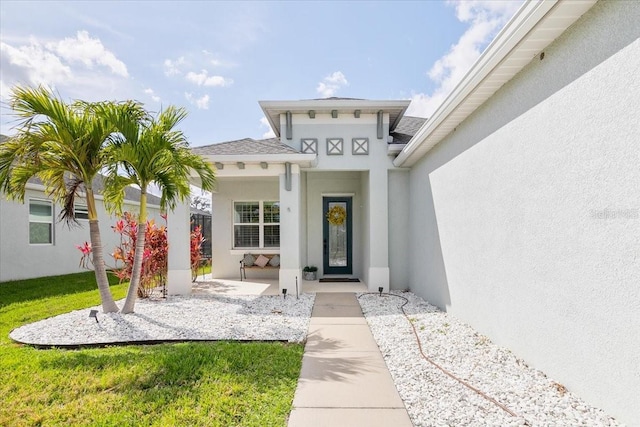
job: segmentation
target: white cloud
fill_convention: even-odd
[[[212,76],[208,76],[208,72],[205,70],[203,70],[199,73],[191,72],[187,73],[186,78],[187,80],[200,86],[219,87],[223,87],[231,85],[234,81],[232,79],[228,79],[221,76],[216,75]]]
[[[208,94],[203,95],[199,98],[195,97],[192,93],[186,92],[185,93],[185,97],[192,105],[196,105],[197,108],[206,110],[209,108],[209,104],[210,98]]]
[[[181,57],[174,61],[169,59],[165,59],[164,64],[165,71],[165,75],[170,76],[182,74],[181,68],[186,64],[185,57]]]
[[[145,95],[146,94],[149,95],[154,102],[160,102],[161,98],[155,94],[155,93],[152,88],[148,88],[144,90]]]
[[[128,73],[126,65],[115,56],[111,51],[107,50],[99,39],[90,37],[88,31],[78,31],[76,38],[66,38],[54,43],[48,43],[46,47],[51,51],[56,53],[62,58],[71,63],[77,62],[82,63],[86,68],[91,68],[96,64],[104,66],[110,69],[112,73],[116,74],[123,77],[128,77]]]
[[[49,51],[39,42],[35,39],[31,37],[29,45],[24,45],[15,47],[5,43],[0,43],[0,66],[3,72],[4,85],[19,83],[36,85],[41,84],[51,86],[70,80],[72,76],[72,72],[70,67],[62,62],[61,58]]]
[[[268,129],[267,131],[263,133],[262,138],[266,139],[269,138],[273,138],[276,136],[275,133],[271,127],[266,117],[262,117],[260,120],[260,126]]]
[[[87,32],[81,31],[76,38],[44,41],[31,36],[28,40],[18,40],[14,42],[0,42],[0,66],[2,77],[0,96],[5,101],[13,85],[42,85],[61,92],[67,97],[77,99],[93,100],[126,96],[131,87],[125,64],[104,48],[100,40],[91,38]]]
[[[326,98],[331,97],[341,88],[349,84],[344,74],[340,71],[337,71],[325,77],[322,81],[318,83],[316,90],[322,97]]]
[[[482,50],[513,15],[520,6],[521,2],[505,1],[471,0],[463,0],[449,3],[455,6],[457,20],[469,24],[468,28],[455,45],[452,46],[449,52],[436,61],[426,75],[436,84],[436,88],[431,94],[417,93],[412,94],[411,103],[407,111],[407,115],[426,117],[431,115],[461,80],[481,54]]]

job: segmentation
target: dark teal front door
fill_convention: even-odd
[[[352,274],[352,197],[323,197],[323,274],[336,275],[343,274],[348,275]],[[331,221],[328,220],[331,215]]]

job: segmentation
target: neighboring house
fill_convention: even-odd
[[[28,183],[24,203],[7,200],[4,195],[0,195],[0,282],[23,279],[80,272],[85,271],[79,264],[81,253],[76,247],[89,240],[88,214],[86,203],[80,196],[76,201],[75,210],[79,225],[70,227],[57,220],[61,210],[60,205],[54,204],[47,195],[41,182],[34,178]],[[119,243],[119,236],[110,228],[118,218],[108,215],[102,203],[102,197],[98,194],[96,198],[102,240],[105,253],[105,261],[108,266],[114,266],[114,260],[110,255]],[[139,191],[134,188],[127,188],[123,210],[131,212],[139,212]],[[159,222],[164,223],[160,216],[159,198],[148,194],[149,216]],[[97,193],[102,190],[101,179],[95,179],[94,184]]]
[[[277,138],[256,141],[245,139],[192,149],[216,165],[218,184],[213,196],[213,276],[238,278],[238,263],[246,252],[280,254],[280,268],[261,275],[279,278],[280,288],[293,288],[305,265],[318,265],[320,276],[359,277],[371,289],[409,289],[465,321],[583,397],[632,425],[640,418],[640,202],[640,1],[536,1],[525,3],[428,121],[404,116],[409,101],[377,101],[332,98],[319,100],[259,102]],[[170,262],[169,287],[175,292],[189,291],[178,278],[188,277],[187,260]],[[189,243],[169,233],[176,252]],[[337,215],[338,226],[326,220],[328,210]]]

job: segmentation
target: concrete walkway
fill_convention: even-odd
[[[289,420],[288,427],[320,427],[324,426],[373,427],[412,427],[411,422],[403,403],[399,396],[382,356],[363,315],[354,293],[317,293],[309,328],[300,375]]]

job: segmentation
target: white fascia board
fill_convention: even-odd
[[[506,66],[504,70],[499,70],[502,64],[509,56],[518,54],[518,45],[521,45],[546,16],[555,12],[573,14],[575,18],[566,22],[563,28],[553,28],[555,35],[538,48],[542,49],[549,44],[594,4],[598,0],[532,0],[523,5],[489,45],[459,83],[414,136],[394,161],[396,167],[409,167],[416,163],[421,157],[445,137],[448,132],[439,132],[437,136],[433,134],[446,122],[447,126],[452,129],[463,121],[498,90],[502,85],[508,81],[530,62],[534,55],[529,52],[530,60],[521,61],[518,67]],[[474,106],[456,117],[452,117],[452,113],[464,105],[466,99],[475,89],[483,89],[477,93],[485,93],[484,99],[475,98],[470,104]],[[482,86],[483,81],[494,72],[505,75],[500,79],[493,79],[486,89]],[[540,29],[545,30],[543,21]],[[501,80],[497,86],[496,80]]]
[[[396,155],[400,153],[404,148],[407,144],[400,144],[397,143],[393,144],[388,144],[387,150],[387,154],[390,155]]]

